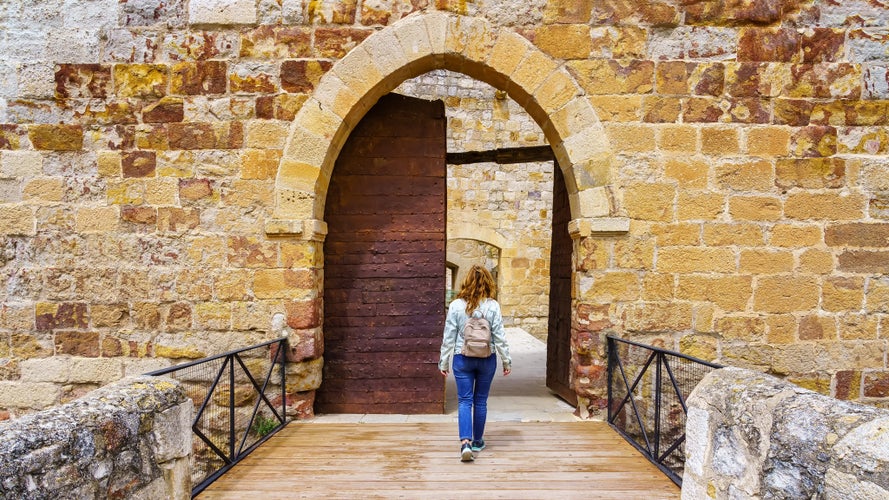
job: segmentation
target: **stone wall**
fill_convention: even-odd
[[[725,498],[770,498],[877,499],[889,496],[889,412],[868,406],[832,399],[769,376],[743,369],[727,368],[709,373],[688,398],[686,461],[682,492],[682,499]]]
[[[176,382],[166,378],[132,377],[101,389],[71,403],[28,415],[13,421],[0,422],[0,498],[33,499],[60,498],[90,498],[191,499],[189,463],[192,446],[191,428],[193,405]]]
[[[271,317],[283,313],[304,371],[318,372],[323,349],[322,312],[324,203],[332,165],[352,126],[381,95],[432,69],[458,71],[507,93],[534,118],[559,159],[571,200],[574,260],[572,379],[584,405],[597,415],[605,396],[601,335],[615,333],[718,361],[777,374],[825,394],[885,406],[889,400],[889,276],[889,220],[887,35],[889,8],[873,0],[607,1],[299,0],[51,0],[43,2],[5,2],[0,9],[0,270],[0,418],[67,400],[109,379],[142,370],[143,358],[165,363],[194,358],[272,338]]]

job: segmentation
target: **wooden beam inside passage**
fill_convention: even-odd
[[[522,147],[512,148],[506,148],[484,151],[471,151],[454,153],[449,151],[446,156],[446,163],[455,165],[488,162],[500,164],[510,164],[521,163],[554,161],[555,157],[550,146],[545,146]]]

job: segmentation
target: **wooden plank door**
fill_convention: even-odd
[[[443,104],[392,94],[383,97],[355,128],[337,159],[328,191],[325,213],[329,231],[324,247],[324,333],[325,349],[322,385],[316,394],[315,411],[319,413],[442,413],[444,409],[444,381],[436,367],[444,323],[446,236],[446,120]]]
[[[570,385],[571,337],[571,307],[572,257],[573,243],[568,230],[568,224],[570,220],[570,210],[566,186],[559,164],[554,164],[552,235],[550,263],[550,286],[547,349],[547,372],[546,383],[548,388],[573,405],[577,406],[577,395]]]

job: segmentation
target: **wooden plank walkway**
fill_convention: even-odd
[[[460,462],[456,423],[348,424],[296,423],[290,424],[198,496],[200,500],[220,499],[367,498],[488,498],[679,499],[679,488],[603,422],[489,422],[486,434],[487,448],[479,453],[473,463]]]

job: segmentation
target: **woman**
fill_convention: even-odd
[[[474,460],[473,452],[478,452],[485,448],[483,436],[486,421],[487,399],[496,368],[497,356],[501,357],[504,377],[511,373],[511,360],[504,332],[500,305],[495,299],[497,289],[489,270],[475,264],[469,271],[455,300],[449,305],[443,337],[439,367],[440,372],[446,377],[453,357],[453,370],[457,385],[459,434],[461,443],[461,460],[465,462]],[[460,354],[463,344],[463,329],[468,319],[476,310],[490,323],[492,352],[488,357],[471,357]]]

